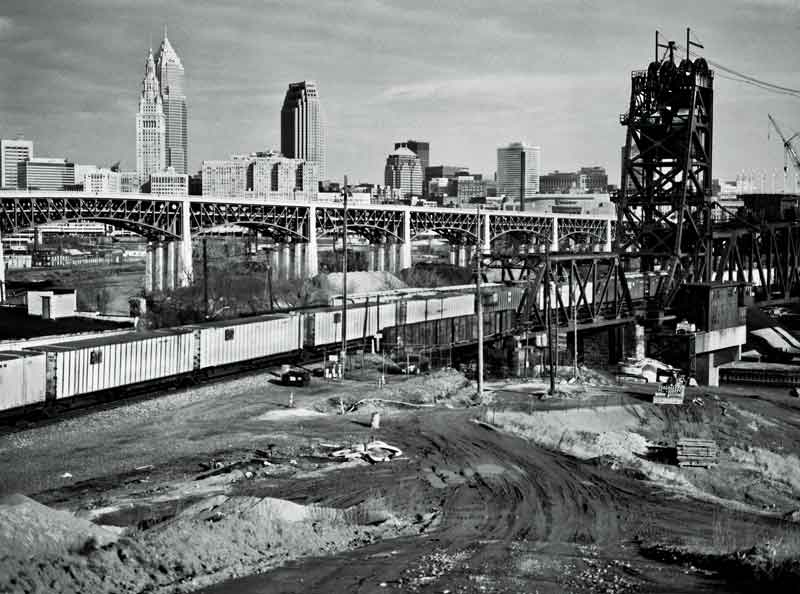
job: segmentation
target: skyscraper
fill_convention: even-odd
[[[164,170],[166,166],[165,123],[162,101],[152,50],[151,48],[148,54],[136,121],[137,173],[145,177]]]
[[[289,84],[281,112],[281,152],[285,157],[305,160],[316,164],[320,181],[326,179],[326,153],[325,128],[320,105],[318,87],[312,80]]]
[[[396,142],[393,148],[397,149],[404,147],[409,149],[415,153],[420,160],[423,172],[425,172],[430,165],[430,143],[421,141],[408,140],[403,142]]]
[[[18,186],[18,164],[28,159],[33,159],[33,141],[19,139],[2,139],[0,142],[0,187],[7,189],[16,189]]]
[[[187,109],[184,80],[184,68],[180,59],[169,41],[165,27],[163,40],[161,44],[156,65],[156,75],[159,83],[165,120],[165,159],[167,167],[173,167],[178,174],[188,174],[188,145],[187,122]]]
[[[539,190],[539,177],[541,162],[541,148],[537,146],[530,146],[520,142],[516,142],[497,149],[497,173],[498,195],[505,195],[508,201],[518,202],[521,210],[525,209],[524,200],[534,200]]]
[[[400,147],[388,155],[385,167],[385,186],[398,190],[401,197],[406,198],[412,196],[421,196],[423,187],[423,171],[419,157],[407,147]]]

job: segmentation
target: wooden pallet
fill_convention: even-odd
[[[682,467],[710,467],[716,465],[719,452],[718,446],[714,440],[689,438],[683,438],[678,441],[677,446],[677,455],[678,465]]]

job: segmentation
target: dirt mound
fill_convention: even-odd
[[[347,291],[352,294],[357,293],[383,291],[404,288],[408,287],[405,283],[389,272],[349,272],[347,276]],[[341,295],[343,284],[343,273],[331,273],[329,274],[319,274],[307,281],[303,288],[304,299],[306,305],[327,305],[330,297]]]
[[[68,512],[57,510],[41,504],[23,495],[16,494],[0,499],[0,551],[11,552],[20,557],[37,557],[41,555],[81,550],[88,546],[104,546],[117,540],[117,535],[86,520],[78,518]]]

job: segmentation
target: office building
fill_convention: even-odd
[[[137,172],[146,179],[152,173],[156,173],[164,170],[166,166],[166,127],[161,94],[152,51],[150,50],[146,59],[145,74],[142,84],[142,91],[140,95],[139,106],[136,118],[136,144]]]
[[[259,152],[254,155],[248,170],[248,189],[252,198],[267,200],[315,200],[318,193],[318,181],[315,164],[298,159],[287,158],[276,152]]]
[[[202,189],[203,195],[233,198],[256,198],[266,200],[313,200],[317,198],[319,182],[316,164],[297,159],[288,158],[275,151],[266,151],[242,155],[234,155],[228,160],[204,161],[201,169]]]
[[[430,164],[430,143],[426,142],[411,140],[406,140],[408,141],[395,143],[394,149],[407,148],[416,154],[420,161],[423,173],[425,175]],[[423,179],[424,189],[427,184]]]
[[[423,172],[420,159],[414,152],[407,148],[401,147],[389,154],[386,161],[384,182],[386,187],[396,190],[402,198],[422,195],[423,177]]]
[[[17,164],[18,179],[17,184],[18,189],[49,191],[62,191],[73,186],[75,182],[75,165],[65,159],[53,158],[33,158]]]
[[[149,179],[150,185],[150,194],[173,196],[188,196],[188,175],[179,173],[172,167],[168,167],[165,171],[151,174]]]
[[[17,139],[4,139],[0,140],[0,185],[4,189],[16,189],[18,186],[18,164],[23,161],[33,158],[33,142],[19,138]]]
[[[166,167],[173,167],[177,174],[188,174],[187,104],[185,91],[184,68],[180,59],[170,42],[165,27],[164,36],[159,51],[156,67],[156,74],[161,95],[165,126],[165,161]]]
[[[131,171],[119,172],[120,184],[120,192],[127,193],[142,193],[147,179],[137,172]]]
[[[325,126],[320,104],[319,91],[315,82],[311,81],[303,81],[289,85],[281,111],[281,153],[288,158],[299,159],[316,164],[318,179],[325,179],[327,174],[326,167],[326,149]]]
[[[521,210],[524,210],[524,200],[533,199],[539,190],[539,179],[541,159],[541,148],[537,146],[530,146],[521,142],[516,142],[497,149],[497,173],[498,193],[501,197],[505,196],[507,202],[518,204]]]
[[[202,195],[226,198],[244,198],[248,187],[248,170],[253,158],[248,155],[233,155],[229,160],[207,160],[202,162],[201,173]]]
[[[93,171],[84,172],[83,177],[81,182],[75,181],[83,184],[83,191],[87,193],[117,193],[121,192],[121,174],[106,168],[98,169],[97,168]]]

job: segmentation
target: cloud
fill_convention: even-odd
[[[13,30],[13,24],[12,20],[8,17],[0,16],[0,40],[4,39],[10,36],[10,35]]]

